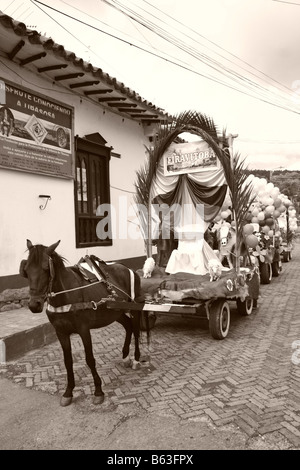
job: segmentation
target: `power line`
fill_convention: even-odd
[[[110,28],[117,31],[117,32],[129,37],[130,38],[143,44],[146,44],[142,42],[126,33],[126,32],[122,31],[103,21],[93,17],[93,16],[72,5],[71,5],[63,0],[60,0],[62,3],[68,6],[77,11],[81,14],[83,14],[97,22]],[[153,48],[153,46],[148,40],[134,24],[135,23],[132,23],[136,30],[142,35],[149,46]],[[165,52],[164,54],[168,57],[170,57],[173,59],[175,58]],[[185,62],[181,60],[181,64],[182,63],[188,66],[189,65]],[[122,41],[122,38],[117,37],[115,38],[121,41]],[[87,26],[92,27],[89,23]],[[63,14],[65,13],[61,12],[59,13]],[[100,29],[99,32],[103,32]],[[129,45],[132,45],[131,41]],[[72,17],[72,18],[76,20],[77,19]],[[156,48],[153,49],[157,50]]]
[[[300,140],[290,141],[269,140],[257,140],[249,138],[240,138],[239,137],[238,142],[251,143],[256,143],[273,144],[288,144],[292,145],[293,144],[300,144]]]
[[[268,96],[270,92],[256,83],[242,76],[231,70],[230,70],[206,55],[200,53],[191,47],[187,47],[184,43],[180,42],[174,36],[170,36],[168,32],[157,25],[148,21],[142,16],[128,7],[121,4],[119,7],[115,5],[122,3],[115,0],[110,1],[108,0],[102,0],[125,15],[141,24],[155,34],[159,35],[162,38],[183,50],[199,60],[199,57],[210,67],[223,74],[226,73],[234,76],[239,79],[239,85],[241,82],[248,82],[247,85],[261,89],[264,97]],[[235,81],[238,81],[231,76],[230,78]],[[221,67],[221,71],[217,68]],[[242,83],[246,87],[246,83]],[[156,16],[155,19],[159,19]],[[285,99],[287,98],[283,97],[281,98]]]
[[[78,8],[75,7],[71,5],[63,0],[61,0],[61,2],[74,9],[78,11],[82,14],[84,14],[89,17],[93,18],[95,21],[95,18],[90,15],[87,14]],[[227,75],[231,73],[235,74],[238,79],[241,80],[241,79],[244,80],[248,81],[242,77],[242,78],[237,75],[233,72],[232,73],[231,71],[227,69],[223,72],[228,74]],[[262,88],[263,97],[266,92],[268,93],[268,90],[266,90]],[[220,70],[217,70],[218,65],[215,66],[212,68],[218,72]],[[230,79],[231,77],[231,80],[236,81],[238,84],[239,82],[234,78],[229,76]],[[259,88],[260,86],[261,85],[254,84],[255,87]],[[181,61],[179,61],[185,65],[187,65],[186,62]],[[106,25],[107,27],[108,25],[106,23],[102,22],[101,23]],[[226,60],[229,60],[222,56],[220,56]],[[224,84],[224,82],[223,82],[219,82],[217,83]],[[193,55],[191,51],[189,55]],[[207,56],[203,56],[206,57],[206,61],[208,59]],[[253,83],[249,82],[251,83],[249,84],[253,86]],[[168,15],[166,16],[168,16],[172,19],[173,18]],[[131,21],[131,19],[129,16],[129,20]],[[219,64],[215,62],[216,61],[212,61],[214,62],[217,64]],[[175,63],[178,64],[178,61]],[[158,11],[162,12],[158,9]],[[183,24],[181,23],[179,22],[179,24]],[[169,56],[170,57],[168,53],[167,56]],[[177,20],[173,20],[176,21],[177,23]],[[61,12],[62,14],[64,13],[62,12]],[[156,49],[155,49],[156,51],[158,50]],[[147,1],[146,3],[148,3]],[[115,29],[114,27],[113,29]],[[186,50],[185,52],[187,52]],[[218,55],[220,55],[219,53]],[[230,62],[232,62],[231,60]],[[119,33],[119,30],[118,31]],[[175,46],[176,48],[176,45]],[[172,58],[173,60],[173,57]]]
[[[134,19],[144,26],[149,29],[156,34],[160,35],[163,39],[171,41],[175,47],[179,47],[187,52],[186,46],[183,44],[177,41],[177,44],[174,43],[174,37],[170,36],[166,37],[167,34],[166,30],[160,29],[157,24],[151,26],[151,22],[149,25],[149,20],[146,24],[146,20],[135,12],[127,7],[121,6],[127,10],[130,14],[129,17]],[[206,55],[200,53],[194,49],[189,48],[188,50],[191,55],[198,59],[200,58],[205,61],[205,63],[216,70],[215,66],[216,67],[221,67],[222,73],[226,72],[234,75],[241,80],[245,80],[249,82],[250,86],[254,86],[262,89],[263,92],[270,92],[256,83],[253,82],[248,79],[246,79],[235,72],[225,67],[221,64]],[[112,5],[110,1],[102,0],[105,2],[127,15],[124,11],[114,5]],[[121,2],[114,0],[111,1],[120,5]],[[166,24],[164,21],[154,16],[154,18]],[[192,38],[186,34],[184,35],[192,40]],[[170,18],[173,19],[170,15],[166,15]],[[221,56],[223,59],[228,60],[223,56]],[[146,12],[152,16],[153,15],[147,11]],[[136,17],[130,15],[137,15],[137,19]],[[158,27],[160,31],[156,31]],[[145,12],[146,11],[143,9],[141,10]],[[197,34],[200,36],[204,37],[204,36]],[[161,10],[158,9],[162,14]],[[290,90],[288,89],[288,90],[290,94]]]
[[[239,89],[213,77],[203,74],[172,60],[167,59],[158,54],[136,45],[115,35],[100,29],[70,15],[45,4],[43,2],[36,0],[29,0],[34,4],[38,3],[54,11],[80,23],[86,26],[96,30],[113,38],[147,53],[179,67],[195,74],[201,76],[231,89],[238,92],[259,100],[266,103],[294,113],[299,114],[299,111],[287,107],[282,104],[275,103],[266,98],[262,97],[258,97],[245,91]],[[61,26],[60,23],[55,20],[54,21]],[[49,14],[48,16],[53,19]],[[44,10],[40,9],[44,12]]]
[[[290,89],[273,78],[272,77],[253,66],[251,64],[232,53],[218,44],[212,41],[205,36],[203,35],[191,28],[187,28],[182,22],[171,16],[170,15],[151,4],[146,0],[141,0],[145,3],[149,5],[165,15],[177,23],[196,34],[197,35],[203,38],[207,41],[221,50],[225,52],[236,59],[237,59],[254,70],[255,70],[266,77],[273,81],[284,88],[290,92]],[[230,63],[234,63],[225,57],[213,51],[214,52],[218,55],[226,60],[232,62]],[[256,74],[251,73],[258,78]],[[246,69],[241,68],[244,70]]]
[[[300,6],[300,5],[299,3],[291,2],[280,0],[273,0],[273,1],[281,3],[289,4],[293,5]]]

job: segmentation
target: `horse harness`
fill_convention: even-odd
[[[109,281],[109,276],[101,265],[106,265],[106,263],[98,258],[94,255],[87,255],[81,259],[75,267],[76,267],[83,278],[89,282],[89,284],[57,292],[52,292],[52,288],[55,272],[52,258],[49,256],[49,262],[50,278],[48,288],[46,312],[53,313],[64,313],[81,310],[91,310],[89,309],[97,310],[99,306],[104,304],[110,300],[117,300],[117,294],[116,289],[126,295],[133,302],[135,297],[134,288],[134,274],[132,270],[128,268],[130,273],[131,294],[130,295],[120,288]],[[99,283],[105,283],[107,289],[109,293],[108,296],[98,301],[91,301],[65,304],[61,306],[55,307],[50,304],[50,300],[58,295],[80,290]],[[90,270],[88,270],[81,265],[85,263],[89,266]]]

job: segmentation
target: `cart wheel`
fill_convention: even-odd
[[[272,268],[270,263],[262,263],[260,270],[261,284],[268,284],[271,282],[272,276]]]
[[[272,263],[272,276],[274,277],[278,277],[280,272],[280,268],[279,263],[280,262],[276,261]]]
[[[141,313],[141,317],[140,326],[142,331],[147,331],[147,317],[148,315],[149,326],[149,330],[150,330],[154,327],[156,320],[156,315],[154,312],[148,311],[146,312],[142,311]]]
[[[213,338],[221,340],[225,338],[228,334],[230,325],[230,309],[229,305],[227,301],[223,299],[219,299],[215,301],[210,305],[209,320],[209,329],[211,334]]]
[[[252,297],[248,297],[244,300],[246,301],[241,301],[240,297],[239,299],[238,297],[236,301],[238,312],[239,314],[243,316],[248,316],[252,313],[254,305],[254,300]]]

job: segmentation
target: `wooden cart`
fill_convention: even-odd
[[[260,281],[258,267],[244,268],[238,277],[234,270],[228,270],[217,282],[210,282],[207,276],[174,276],[170,275],[164,278],[142,279],[142,287],[145,300],[141,302],[107,301],[107,308],[117,308],[128,311],[137,310],[142,310],[142,329],[146,329],[146,320],[150,329],[154,327],[157,315],[181,316],[188,318],[197,318],[207,321],[211,335],[215,339],[221,340],[227,337],[230,327],[230,304],[235,300],[238,312],[242,316],[250,316],[257,304]]]

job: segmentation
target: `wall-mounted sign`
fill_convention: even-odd
[[[73,161],[73,108],[40,94],[33,93],[29,90],[0,78],[0,167],[25,171],[59,177],[74,178]]]
[[[212,148],[204,141],[196,141],[198,142],[178,143],[172,143],[163,155],[164,163],[164,175],[167,176],[211,170],[218,169],[220,168],[220,163]]]

